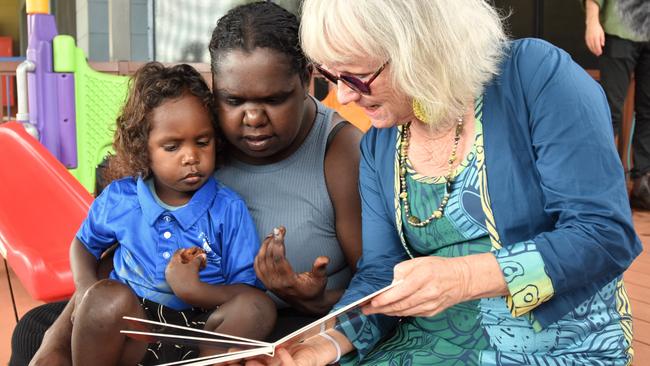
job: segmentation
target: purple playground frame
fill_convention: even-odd
[[[53,69],[53,59],[52,40],[58,33],[54,16],[47,14],[28,14],[28,30],[29,38],[26,58],[37,66],[34,71],[27,74],[29,117],[29,122],[36,127],[39,133],[41,143],[69,169],[77,167],[76,121],[75,110],[74,76],[70,73],[55,73]]]

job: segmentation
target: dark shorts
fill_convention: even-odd
[[[181,311],[178,311],[157,303],[141,298],[140,303],[149,320],[199,329],[203,329],[207,320],[213,311],[200,308],[193,308]],[[155,342],[148,345],[145,358],[138,364],[142,366],[152,365],[195,358],[199,356],[199,349],[195,346],[176,344],[168,342]]]

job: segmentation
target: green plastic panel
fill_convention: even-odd
[[[74,72],[75,64],[75,57],[76,49],[74,37],[67,35],[56,35],[53,40],[53,49],[56,50],[53,54],[53,66],[54,72],[70,73]]]
[[[96,167],[111,149],[116,117],[119,113],[125,100],[128,86],[128,77],[114,75],[98,72],[90,67],[82,50],[75,46],[73,62],[62,57],[65,71],[74,73],[75,83],[76,122],[77,144],[77,168],[69,170],[89,192],[94,193]],[[55,61],[58,53],[69,54],[69,41],[65,40],[53,45]]]

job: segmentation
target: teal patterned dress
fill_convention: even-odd
[[[629,303],[620,278],[615,279],[582,305],[543,330],[528,311],[553,296],[553,288],[533,241],[514,244],[508,252],[497,259],[502,269],[512,296],[481,299],[458,304],[433,317],[415,317],[402,319],[391,337],[381,343],[361,360],[354,354],[345,358],[343,364],[387,365],[628,365],[632,355],[631,341],[632,337]],[[456,170],[452,193],[443,217],[420,229],[407,224],[402,205],[396,202],[396,218],[403,243],[413,256],[431,255],[443,257],[454,257],[487,252],[502,248],[494,226],[486,186],[481,117],[481,100],[476,103],[476,136],[472,150]],[[420,218],[428,217],[438,206],[445,191],[444,177],[429,177],[418,174],[407,164],[407,180],[411,213]],[[396,180],[396,194],[400,184]]]

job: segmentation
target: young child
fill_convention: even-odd
[[[159,363],[197,357],[199,350],[187,346],[164,344],[146,344],[123,336],[119,331],[128,327],[122,317],[126,315],[258,339],[266,337],[275,323],[275,306],[261,290],[252,265],[260,243],[252,220],[243,200],[232,191],[218,183],[213,176],[217,149],[219,142],[210,91],[200,74],[189,65],[166,67],[153,61],[145,65],[134,75],[126,103],[118,119],[114,142],[115,155],[109,162],[108,175],[116,179],[97,197],[71,246],[72,270],[76,287],[71,346],[73,363],[81,365],[102,365]],[[98,257],[115,242],[114,268],[108,279],[99,281],[96,274]]]

